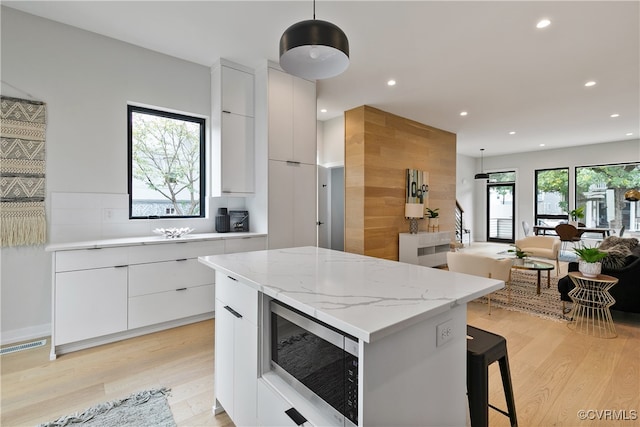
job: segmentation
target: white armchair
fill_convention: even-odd
[[[528,253],[530,256],[550,259],[556,261],[556,275],[559,275],[559,259],[561,244],[562,243],[559,238],[550,236],[529,236],[515,241],[515,245],[521,250]]]
[[[449,271],[461,273],[500,280],[504,281],[510,293],[511,269],[513,262],[513,258],[498,259],[483,255],[471,253],[459,252],[447,252],[447,262]],[[491,312],[491,300],[488,294],[489,315]]]

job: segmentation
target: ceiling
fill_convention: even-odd
[[[640,138],[640,1],[408,1],[317,1],[316,17],[336,24],[349,36],[351,65],[343,75],[318,82],[318,120],[326,120],[341,115],[345,111],[365,104],[457,134],[458,153],[478,157],[482,147],[486,156]],[[3,1],[3,5],[207,66],[221,57],[255,68],[268,59],[277,62],[279,37],[290,24],[312,18],[312,2],[300,1],[110,1]],[[535,28],[541,18],[549,18],[551,25],[544,29]],[[398,82],[391,88],[385,83],[391,78]],[[591,87],[583,86],[589,79],[598,83]]]

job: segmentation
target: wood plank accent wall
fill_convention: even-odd
[[[456,163],[456,134],[435,128],[368,106],[362,106],[345,112],[345,251],[398,261],[398,233],[409,231],[409,221],[404,218],[405,192],[405,169],[418,169],[429,173],[429,199],[426,206],[433,209],[440,208],[439,231],[451,231],[453,240],[455,231]],[[427,231],[427,220],[419,220],[420,231]]]

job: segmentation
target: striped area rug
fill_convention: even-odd
[[[547,288],[546,272],[542,272],[541,285],[541,295],[536,295],[536,287],[537,273],[532,271],[520,270],[512,270],[511,297],[509,302],[507,287],[491,294],[491,301],[492,309],[498,307],[505,310],[516,311],[559,322],[566,321],[562,313],[562,303],[560,299],[560,294],[557,289],[558,278],[552,270],[550,280],[550,287]],[[476,302],[487,304],[488,300],[485,296],[476,300]]]

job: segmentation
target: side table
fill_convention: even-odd
[[[568,293],[574,304],[569,316],[570,321],[567,327],[580,333],[596,336],[603,338],[613,338],[617,336],[614,324],[611,316],[610,307],[615,303],[615,299],[609,294],[608,290],[618,282],[617,278],[605,275],[599,275],[593,278],[583,276],[581,272],[570,272],[569,276],[575,285],[575,288]]]

